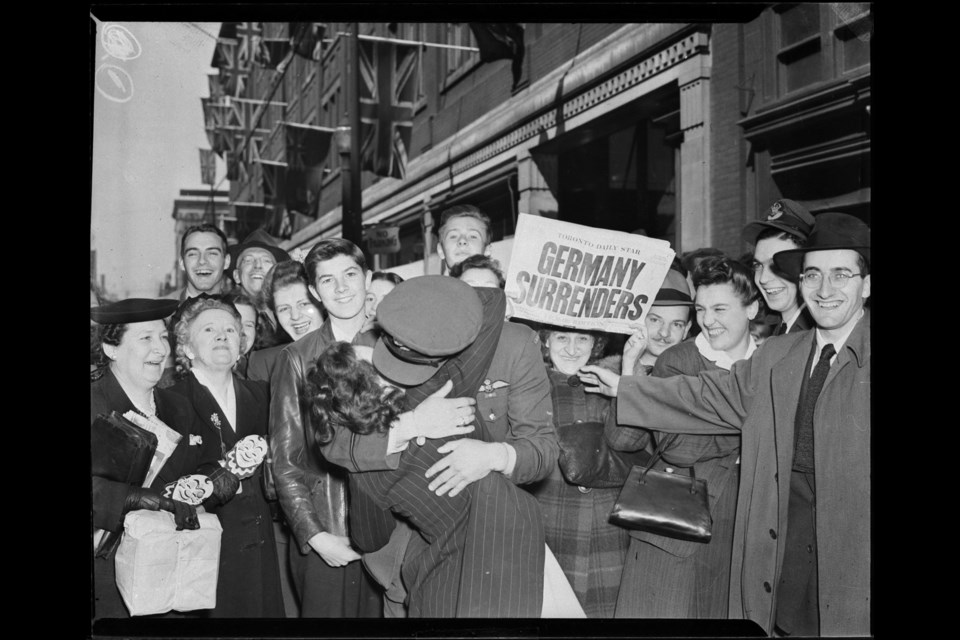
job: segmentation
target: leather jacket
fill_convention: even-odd
[[[305,392],[306,375],[324,349],[335,341],[328,319],[319,329],[291,344],[281,351],[271,378],[270,429],[270,447],[273,458],[273,472],[280,504],[302,552],[307,554],[311,549],[307,541],[316,534],[324,531],[338,536],[348,536],[347,511],[347,476],[345,470],[326,461],[320,454],[311,423],[310,404]],[[371,344],[371,337],[362,333],[354,340],[354,344]]]

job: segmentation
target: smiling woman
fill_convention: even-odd
[[[223,460],[224,476],[235,479],[236,496],[215,508],[223,528],[216,601],[217,606],[208,613],[212,617],[282,617],[284,613],[273,523],[261,482],[260,456],[251,472],[238,475],[229,464],[252,438],[265,438],[267,434],[268,397],[265,383],[239,379],[233,372],[233,365],[239,360],[243,318],[233,305],[215,298],[198,299],[187,306],[176,326],[178,367],[187,370],[188,374],[169,390],[188,398],[196,420],[206,424]]]
[[[187,403],[173,393],[156,388],[169,347],[164,319],[174,312],[178,302],[171,300],[127,299],[91,309],[91,320],[97,323],[98,341],[102,367],[91,373],[91,425],[101,414],[134,412],[146,419],[161,422],[178,433],[181,438],[149,487],[139,487],[96,475],[92,477],[92,514],[94,527],[120,534],[127,512],[139,509],[171,511],[179,528],[196,529],[199,525],[194,507],[162,496],[161,489],[185,475],[197,473],[213,476],[217,468],[218,447],[204,425],[195,421]],[[95,618],[129,616],[117,589],[113,549],[110,545],[98,550],[94,562]]]

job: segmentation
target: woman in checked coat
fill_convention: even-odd
[[[562,443],[560,460],[548,477],[529,488],[541,505],[547,544],[554,553],[588,618],[613,618],[623,569],[630,538],[627,531],[608,522],[608,517],[620,491],[620,487],[608,488],[581,486],[567,479],[565,450]],[[599,436],[612,406],[609,398],[585,393],[576,373],[582,365],[596,362],[604,350],[606,338],[602,333],[573,331],[559,327],[541,328],[540,335],[551,386],[554,414],[554,425],[563,444],[565,435],[560,432],[565,429],[596,429]],[[604,448],[596,456],[605,456],[611,453]]]

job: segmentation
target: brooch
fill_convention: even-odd
[[[202,445],[203,441],[202,440],[202,436],[198,435],[191,434],[189,442],[190,446]]]
[[[213,413],[210,417],[211,422],[218,428],[220,428],[221,424],[218,413]]]
[[[491,379],[485,379],[479,390],[480,393],[486,393],[490,394],[497,389],[509,386],[509,384],[505,381],[499,380],[491,382]]]

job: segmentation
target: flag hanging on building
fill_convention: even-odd
[[[262,38],[259,47],[253,61],[261,67],[277,70],[279,64],[284,60],[291,50],[291,44],[289,39],[280,39]]]
[[[270,132],[271,128],[265,122],[263,114],[257,117],[261,105],[268,105],[264,108],[282,107],[285,103],[265,103],[264,101],[239,98],[229,98],[229,107],[224,124],[225,128],[239,130],[250,133],[255,137],[259,137]]]
[[[217,101],[225,96],[219,73],[213,74],[208,74],[208,79],[210,99]]]
[[[311,22],[290,22],[289,26],[290,42],[293,49],[296,54],[311,60],[315,60],[319,59],[318,45],[322,43],[322,37],[325,27],[319,23]]]
[[[241,164],[240,159],[236,150],[230,150],[226,152],[226,158],[225,158],[227,167],[226,176],[227,180],[232,181],[236,181],[240,180],[241,174]]]
[[[515,90],[521,79],[524,54],[524,27],[518,23],[468,23],[479,48],[481,62],[485,63],[501,59],[512,59],[512,71],[513,83],[512,88]]]
[[[240,48],[237,40],[219,38],[215,46],[215,52],[210,65],[219,69],[219,81],[224,95],[233,97],[241,95],[245,89],[249,73],[249,67],[244,65],[240,57]]]
[[[249,70],[250,66],[254,61],[258,52],[262,38],[262,23],[258,22],[241,22],[236,24],[236,37],[239,49],[238,54],[242,66]]]
[[[302,170],[322,165],[328,156],[334,129],[288,122],[283,122],[286,138],[286,156],[288,164],[291,168]]]
[[[216,164],[214,151],[210,149],[199,149],[200,157],[201,179],[202,183],[212,186],[215,184],[216,168]]]
[[[259,162],[261,168],[263,199],[265,204],[274,204],[282,200],[283,194],[285,187],[286,165],[285,163],[260,159]]]
[[[310,214],[313,206],[315,190],[310,190],[307,178],[308,172],[305,170],[293,169],[288,166],[285,171],[284,206],[289,211],[294,211],[304,214]],[[319,178],[320,175],[319,169],[316,173]]]
[[[418,47],[377,41],[361,41],[358,45],[360,78],[361,162],[362,168],[381,176],[403,179],[405,175],[411,137],[418,76],[417,55]]]

